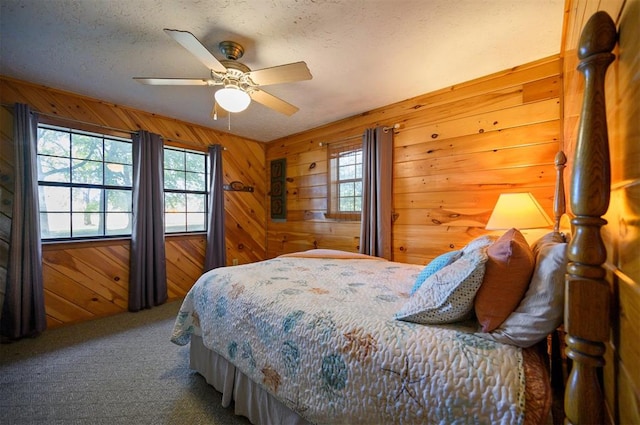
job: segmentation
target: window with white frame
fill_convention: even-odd
[[[330,144],[328,149],[329,173],[329,217],[348,220],[359,220],[362,206],[362,144],[359,140],[354,142],[349,142]]]
[[[40,124],[38,128],[37,157],[39,201],[41,236],[43,240],[94,238],[117,236],[127,236],[131,234],[132,220],[132,149],[131,140],[55,126]]]
[[[178,148],[164,147],[164,177],[165,233],[175,233],[207,231],[208,184],[208,157],[205,153]]]

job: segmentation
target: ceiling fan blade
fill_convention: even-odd
[[[250,94],[251,98],[257,102],[262,104],[276,111],[286,115],[290,116],[297,112],[299,108],[286,102],[283,100],[260,89],[254,89]]]
[[[164,29],[165,32],[195,56],[209,69],[217,72],[224,73],[226,69],[202,44],[191,32],[171,29]]]
[[[305,62],[301,60],[301,62],[292,63],[258,70],[252,71],[248,73],[253,82],[259,85],[266,85],[307,80],[312,79],[312,76]]]
[[[133,79],[143,84],[152,85],[178,85],[182,86],[195,85],[210,85],[211,80],[207,79],[165,78],[136,77],[133,78]]]

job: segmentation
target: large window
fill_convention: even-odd
[[[358,142],[331,144],[328,149],[329,157],[329,169],[330,173],[329,186],[329,216],[334,218],[352,220],[359,220],[362,206],[362,145],[359,140]]]
[[[175,148],[164,148],[165,218],[165,233],[173,233],[203,231],[207,230],[208,164],[207,155],[204,153]]]
[[[132,229],[132,185],[133,173],[132,140],[56,126],[41,124],[38,129],[37,157],[41,236],[43,240],[59,240],[130,236]],[[195,232],[207,230],[208,160],[205,153],[170,147],[164,147],[164,173],[165,233]]]
[[[54,126],[38,125],[37,158],[41,235],[43,240],[85,238],[130,235],[132,219],[132,148],[130,140]]]

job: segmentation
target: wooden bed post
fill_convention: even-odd
[[[568,248],[568,261],[566,281],[565,322],[567,346],[567,355],[573,362],[565,394],[565,406],[566,424],[604,423],[604,399],[599,379],[599,375],[604,364],[605,343],[609,337],[609,288],[602,265],[606,259],[606,251],[600,232],[606,222],[602,217],[608,209],[610,194],[610,165],[606,117],[604,83],[606,70],[615,57],[612,53],[617,37],[615,23],[605,12],[597,12],[588,21],[581,35],[578,53],[580,61],[578,68],[585,76],[585,87],[570,187],[570,202],[572,213],[573,236]]]
[[[566,212],[565,188],[564,181],[564,175],[563,175],[567,160],[565,153],[563,151],[559,151],[556,155],[554,160],[556,171],[556,182],[554,200],[553,208],[554,216],[554,233],[560,233],[560,226],[561,218]]]

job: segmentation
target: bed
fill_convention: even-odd
[[[559,219],[564,211],[563,154],[557,156],[558,181],[554,206],[556,228],[531,246],[522,243],[520,231],[512,228],[499,237],[482,236],[424,266],[398,263],[358,254],[327,250],[312,250],[241,266],[214,269],[204,274],[187,294],[178,314],[172,336],[173,343],[190,346],[190,365],[223,395],[223,405],[234,403],[235,412],[256,424],[425,423],[492,423],[529,424],[550,422],[551,391],[545,350],[547,337],[564,320],[567,337],[567,356],[574,362],[566,391],[565,409],[569,423],[601,422],[603,417],[597,370],[602,366],[607,325],[608,290],[601,265],[606,255],[600,232],[609,197],[609,165],[606,122],[604,117],[603,77],[615,43],[615,27],[607,15],[598,13],[588,23],[581,39],[580,66],[586,77],[584,105],[572,169],[571,189],[572,235],[569,244],[559,232]],[[494,292],[506,279],[519,282],[515,295]],[[510,257],[500,257],[507,246]]]

